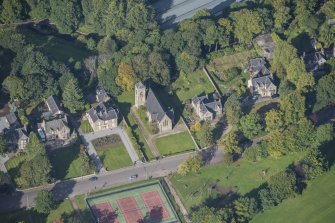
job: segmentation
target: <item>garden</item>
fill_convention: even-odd
[[[100,138],[99,138],[92,141],[92,143],[97,151],[98,155],[103,163],[103,164],[108,171],[118,169],[132,165],[132,162],[124,145],[119,135],[112,135]]]
[[[154,142],[159,152],[162,156],[166,156],[194,150],[196,149],[196,147],[190,135],[186,130],[185,132],[183,132],[167,136],[161,137],[158,138],[154,140]]]

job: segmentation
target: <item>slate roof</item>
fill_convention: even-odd
[[[173,112],[171,111],[166,112],[158,100],[151,88],[149,88],[149,89],[146,101],[146,107],[151,116],[152,120],[154,121],[161,122],[165,114],[171,119],[173,119]]]
[[[92,108],[87,112],[93,122],[95,122],[100,119],[101,120],[105,121],[114,119],[118,119],[119,116],[119,112],[116,106],[110,101],[106,102],[100,102],[97,106],[96,108]]]
[[[263,86],[267,88],[268,88],[272,85],[275,86],[272,79],[270,75],[266,75],[268,76],[257,77],[259,78],[253,78],[252,80],[252,84],[254,87],[258,85],[259,87]]]
[[[322,52],[315,52],[311,53],[305,54],[303,58],[306,65],[306,70],[309,72],[318,68],[319,63],[322,64],[326,61]]]
[[[20,127],[20,124],[15,113],[13,112],[10,113],[5,116],[1,117],[0,118],[0,132],[3,132],[5,129],[16,128]]]
[[[110,99],[110,98],[104,88],[100,86],[98,86],[96,90],[96,97],[98,102],[102,102],[107,100]]]
[[[28,137],[27,132],[25,128],[19,128],[17,129],[12,129],[5,132],[6,139],[11,143],[17,144],[21,139],[28,139]]]
[[[60,113],[62,113],[62,111],[61,111],[58,98],[57,98],[53,96],[49,96],[51,97],[47,98],[45,102],[48,107],[49,110],[52,114],[53,115]]]
[[[266,62],[264,58],[254,58],[256,59],[251,59],[249,62],[249,66],[248,70],[255,76],[265,76],[270,74],[270,72],[266,66]]]
[[[211,95],[201,96],[195,96],[192,100],[194,104],[200,104],[200,111],[203,115],[204,114],[209,111],[209,112],[214,113],[216,112],[217,108],[222,109],[222,105],[221,102],[218,97],[217,98],[215,94],[209,94]]]
[[[65,128],[69,129],[69,128],[66,122],[62,119],[56,119],[49,121],[45,122],[45,131],[47,134],[53,132],[53,131],[57,131],[61,130]]]

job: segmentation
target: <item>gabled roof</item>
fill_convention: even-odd
[[[24,128],[20,128],[16,129],[12,129],[5,132],[6,139],[11,143],[17,143],[21,140],[25,140],[29,138],[27,135],[26,129]]]
[[[171,119],[173,119],[173,117],[171,117],[171,114],[166,112],[158,100],[151,88],[149,88],[149,89],[146,101],[146,107],[151,116],[152,120],[155,121],[159,122],[163,119],[165,114]]]
[[[58,114],[63,112],[61,111],[58,98],[53,96],[49,96],[51,97],[47,98],[45,102],[49,110],[52,114],[53,115]]]
[[[259,78],[253,78],[252,80],[252,84],[254,87],[258,86],[264,88],[262,87],[267,88],[269,88],[271,86],[275,86],[272,79],[270,75],[266,75],[268,76],[257,77]]]
[[[55,131],[59,131],[65,129],[69,129],[67,122],[64,121],[64,119],[56,119],[46,122],[45,123],[45,131],[47,134]]]
[[[195,96],[192,100],[194,104],[200,104],[200,112],[204,114],[209,111],[212,113],[213,113],[218,109],[216,108],[222,109],[222,105],[220,99],[216,97],[215,93],[210,95],[200,96]]]
[[[140,89],[145,88],[145,87],[142,82],[139,82],[135,84],[135,88],[138,89]]]
[[[100,86],[98,86],[96,90],[96,97],[98,102],[102,102],[110,99],[110,98],[104,88]]]
[[[89,115],[93,122],[96,122],[97,120],[101,120],[105,121],[114,119],[118,119],[119,115],[119,112],[115,104],[114,104],[110,101],[106,102],[101,102],[98,104],[96,108],[92,108],[86,113]]]
[[[256,59],[251,59],[249,62],[249,66],[248,70],[254,75],[258,76],[262,76],[269,75],[270,73],[270,72],[266,66],[266,62],[264,58],[254,58]]]
[[[13,112],[10,113],[5,116],[1,117],[0,118],[0,132],[3,132],[5,129],[16,128],[20,127],[20,124],[15,113]]]

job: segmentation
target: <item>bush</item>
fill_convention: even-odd
[[[103,147],[109,145],[118,145],[123,142],[122,141],[119,135],[114,134],[112,135],[111,135],[99,138],[92,141],[93,146],[96,147]]]
[[[261,160],[267,157],[268,156],[267,151],[265,145],[261,144],[256,144],[250,147],[245,150],[243,155],[245,159],[249,161],[256,162]]]

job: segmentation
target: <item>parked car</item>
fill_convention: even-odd
[[[138,174],[135,174],[131,176],[130,175],[129,179],[132,180],[137,178],[138,176]]]
[[[96,176],[94,176],[88,179],[91,181],[95,181],[98,180],[98,177]]]

